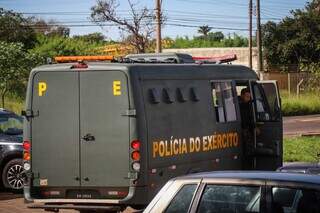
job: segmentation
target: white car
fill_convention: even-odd
[[[315,175],[275,172],[260,172],[219,172],[201,173],[175,178],[169,181],[161,190],[143,212],[148,213],[157,213],[161,212],[170,213],[178,213],[188,212],[193,213],[197,212],[212,213],[246,213],[250,212],[281,213],[316,213],[320,212],[320,180],[319,176]]]

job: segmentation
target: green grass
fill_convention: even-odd
[[[12,98],[6,98],[5,101],[5,106],[4,108],[8,110],[12,111],[19,115],[21,114],[21,112],[24,108],[24,101],[22,100],[20,100]],[[2,104],[1,102],[1,106],[2,108]]]
[[[283,154],[284,162],[317,162],[320,160],[317,156],[317,154],[320,154],[320,137],[297,137],[295,138],[286,138],[285,137],[283,146],[284,152]]]
[[[313,114],[320,114],[320,99],[319,94],[313,93],[302,94],[299,96],[293,94],[291,95],[285,92],[281,92],[282,104],[282,111],[284,116],[306,115]]]

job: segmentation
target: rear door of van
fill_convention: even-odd
[[[52,186],[58,187],[65,186],[79,186],[79,170],[80,166],[79,157],[79,115],[78,74],[75,72],[37,72],[33,78],[32,110],[35,115],[31,122],[31,142],[32,146],[31,155],[31,162],[34,179],[33,185],[45,187]]]
[[[129,169],[129,117],[122,114],[129,108],[129,103],[127,83],[127,77],[125,73],[118,71],[78,71],[46,72],[35,73],[33,80],[32,111],[37,115],[32,119],[31,130],[32,144],[31,163],[34,180],[32,186],[45,187],[56,187],[80,189],[94,187],[129,187],[128,175]],[[94,192],[95,196],[100,195],[105,198],[101,193]]]
[[[89,71],[80,73],[80,129],[81,139],[80,143],[81,177],[81,186],[129,186],[127,177],[129,170],[129,118],[123,114],[129,109],[127,82],[126,75],[119,71]]]

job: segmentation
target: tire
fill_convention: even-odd
[[[6,188],[11,190],[15,192],[20,192],[23,188],[24,176],[22,172],[23,172],[23,166],[22,159],[11,159],[4,167],[2,173],[2,178],[3,186]]]

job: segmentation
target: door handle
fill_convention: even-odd
[[[95,137],[89,133],[82,137],[83,140],[88,142],[89,141],[95,141]]]

